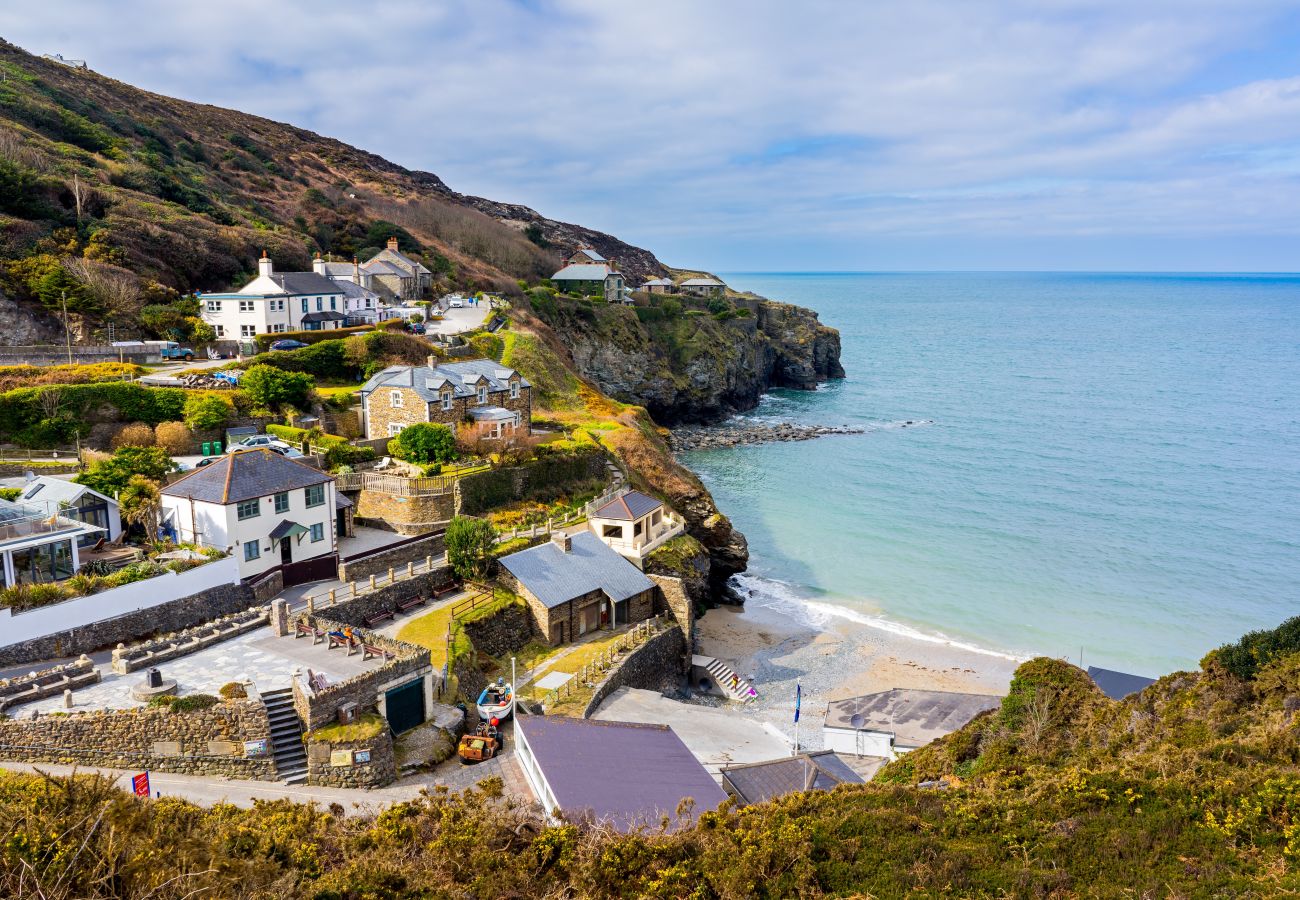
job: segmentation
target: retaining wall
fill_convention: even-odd
[[[372,574],[386,574],[389,568],[401,569],[411,562],[423,562],[428,557],[441,557],[445,551],[444,533],[436,533],[403,545],[381,550],[350,562],[342,561],[339,566],[339,580],[346,582],[365,579]]]
[[[532,618],[524,605],[512,605],[499,610],[491,617],[463,623],[462,627],[478,653],[499,658],[519,650],[528,643],[534,632]]]
[[[388,784],[396,780],[396,766],[393,740],[386,726],[373,738],[351,741],[324,741],[307,736],[308,785],[350,788],[371,788]],[[345,753],[350,761],[346,764],[335,758],[334,753]],[[356,759],[358,751],[369,755],[368,761],[362,762]]]
[[[673,626],[651,638],[628,653],[606,676],[597,686],[591,699],[582,713],[583,719],[593,715],[605,698],[621,687],[630,687],[661,691],[671,690],[677,687],[683,668],[687,647],[682,629],[678,626]]]
[[[365,627],[365,620],[381,612],[394,610],[398,604],[417,594],[428,597],[436,587],[440,587],[455,578],[450,566],[443,565],[430,572],[400,579],[397,583],[351,598],[347,586],[336,589],[336,603],[330,607],[327,600],[316,601],[314,612],[337,622],[359,628]]]

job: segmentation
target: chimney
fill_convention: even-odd
[[[320,275],[325,276],[327,275],[325,263],[318,252],[313,260],[313,272]]]
[[[353,282],[358,285],[362,285],[361,275],[361,271],[358,258],[354,256],[354,263]]]
[[[398,251],[398,239],[395,237],[390,237],[387,242],[387,249],[394,251]]]
[[[572,552],[572,536],[564,532],[555,532],[552,536],[551,540],[562,552],[567,553]]]
[[[427,356],[427,364],[430,369],[436,369],[438,364],[438,357],[432,354]]]
[[[272,261],[268,256],[267,252],[264,248],[262,256],[258,261],[259,273],[259,277],[270,277],[273,272],[273,265]]]

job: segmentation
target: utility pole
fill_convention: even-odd
[[[69,365],[73,364],[71,334],[66,303],[66,290],[61,291],[61,300],[62,312],[65,326],[65,330],[67,353],[67,360]]]

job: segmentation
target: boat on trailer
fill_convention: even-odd
[[[513,711],[514,699],[511,685],[506,684],[504,679],[498,679],[495,684],[491,684],[482,691],[477,701],[477,710],[480,718],[489,721],[494,718],[502,721],[509,717]]]

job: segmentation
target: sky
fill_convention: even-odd
[[[1300,271],[1300,5],[1269,0],[910,0],[906,2],[790,0],[388,0],[378,3],[227,0],[196,4],[144,0],[45,0],[0,6],[0,36],[26,49],[86,59],[96,71],[153,91],[251,112],[333,136],[411,168],[436,172],[455,190],[532,206],[550,217],[595,227],[652,250],[670,265],[728,271],[1001,269]]]

